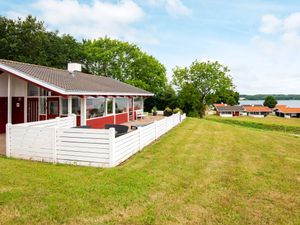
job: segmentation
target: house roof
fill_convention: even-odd
[[[281,105],[277,104],[274,109],[274,110],[278,110],[283,108],[287,108],[287,105]]]
[[[19,62],[0,59],[0,70],[12,74],[41,86],[57,92],[64,95],[113,95],[136,96],[153,96],[153,94],[149,92],[144,90],[119,81],[108,77],[102,76],[93,75],[75,71],[76,72],[71,73],[67,70],[53,68],[42,66]]]
[[[284,108],[279,108],[278,111],[279,112],[286,114],[287,113],[300,113],[300,108],[292,108],[286,107]]]
[[[269,108],[264,106],[245,106],[243,107],[246,112],[271,112],[273,111]]]
[[[219,112],[235,112],[240,111],[238,112],[244,111],[242,107],[240,106],[230,106],[226,105],[228,106],[216,106],[216,110]]]
[[[215,107],[222,106],[226,106],[226,104],[221,103],[217,103],[212,105]]]

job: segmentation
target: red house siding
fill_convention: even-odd
[[[39,115],[39,119],[40,121],[45,120],[46,120],[46,115]]]
[[[101,117],[87,120],[86,123],[86,124],[92,128],[94,128],[103,129],[106,123],[107,124],[114,124],[114,116],[112,115],[113,116]]]
[[[7,120],[7,97],[0,97],[0,133],[5,133]]]
[[[127,113],[123,113],[121,114],[117,114],[116,117],[116,124],[119,124],[128,122],[128,114]]]

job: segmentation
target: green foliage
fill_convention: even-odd
[[[178,107],[174,109],[173,112],[175,114],[179,113],[182,114],[183,114],[183,111],[179,108]]]
[[[234,103],[234,100],[229,93],[234,93],[234,87],[231,76],[229,74],[230,71],[229,68],[223,65],[218,62],[202,62],[195,60],[188,69],[187,67],[184,68],[176,67],[173,71],[173,82],[179,89],[179,96],[181,95],[182,99],[180,97],[182,106],[187,105],[181,108],[189,107],[187,112],[192,111],[197,111],[201,118],[204,115],[207,105],[214,103],[216,99],[220,96],[224,95],[229,103]]]
[[[229,89],[227,90],[221,90],[217,91],[215,95],[210,97],[212,98],[210,102],[215,103],[223,103],[229,105],[238,105],[239,103],[239,93],[233,90]]]
[[[24,20],[19,19],[17,20],[12,20],[4,17],[0,17],[0,58],[47,66],[59,68],[66,68],[68,61],[80,61],[82,54],[82,49],[81,44],[77,42],[74,38],[69,35],[58,35],[58,32],[51,32],[47,31],[43,23],[30,15]]]
[[[267,96],[264,101],[263,105],[268,107],[270,108],[274,108],[277,104],[277,100],[272,96]]]
[[[144,103],[145,103],[144,106],[146,111],[150,111],[155,105],[158,109],[162,110],[167,107],[174,108],[178,107],[178,99],[174,89],[173,89],[171,85],[167,85],[165,89],[161,92],[157,94],[153,97],[146,99]]]
[[[173,110],[171,108],[167,107],[166,107],[164,111],[164,116],[171,116],[173,114]]]
[[[274,131],[286,132],[296,134],[300,134],[300,127],[287,125],[277,124],[270,124],[258,122],[249,121],[241,120],[236,120],[232,118],[222,118],[215,116],[211,116],[206,118],[206,119],[210,120],[227,124],[232,124],[250,128],[254,128],[258,129]]]
[[[107,76],[149,91],[158,94],[163,93],[167,85],[166,70],[164,66],[158,60],[144,52],[137,46],[129,43],[111,39],[107,37],[103,38],[100,38],[96,40],[83,40],[83,46],[85,58],[84,62],[85,68],[87,72],[99,75]]]
[[[157,112],[157,107],[155,105],[152,109],[152,112]]]

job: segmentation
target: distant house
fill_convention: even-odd
[[[259,117],[264,117],[270,114],[272,111],[269,107],[254,105],[256,106],[252,105],[254,106],[243,106],[243,108],[245,112],[248,115],[246,116]]]
[[[243,107],[239,106],[235,106],[223,105],[219,106],[215,104],[215,106],[214,104],[217,114],[218,115],[222,117],[229,117],[240,116],[243,112],[244,111]]]
[[[279,107],[281,106],[276,106],[274,110],[275,114],[278,116],[288,118],[300,118],[300,108],[294,108],[285,106],[285,107],[283,106]]]

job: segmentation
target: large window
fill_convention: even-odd
[[[116,114],[120,113],[124,113],[127,112],[127,98],[116,98],[115,106],[116,110]]]
[[[142,109],[142,98],[134,98],[134,110],[137,110]]]
[[[108,101],[106,101],[107,105],[107,114],[112,114],[113,112],[113,100],[114,99],[110,98],[105,99]]]
[[[88,120],[90,118],[100,117],[104,115],[105,111],[105,98],[98,98],[88,97],[87,100],[87,116]]]
[[[78,97],[72,97],[72,113],[78,115],[80,115],[80,98]]]
[[[28,83],[28,96],[39,96],[39,87],[31,83]]]

